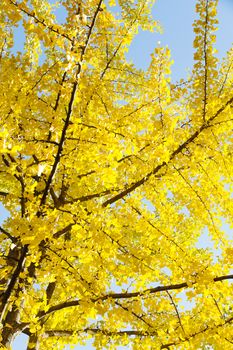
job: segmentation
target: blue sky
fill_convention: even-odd
[[[172,77],[173,81],[186,77],[188,71],[192,66],[192,57],[193,53],[192,44],[193,38],[192,27],[192,23],[195,17],[195,0],[158,0],[153,8],[153,12],[154,18],[160,22],[163,28],[163,34],[156,33],[140,32],[138,36],[134,39],[133,43],[127,55],[128,59],[130,60],[139,68],[145,69],[149,65],[150,59],[150,55],[158,44],[159,40],[162,46],[168,45],[171,50],[172,58],[174,61]],[[217,48],[219,52],[218,56],[222,58],[231,45],[233,40],[233,0],[219,0],[219,30],[217,33]],[[26,336],[18,336],[13,345],[13,350],[26,350]],[[18,47],[22,47],[22,43],[23,37],[16,33]],[[0,205],[0,211],[1,215],[0,222],[2,222],[6,216],[6,213]],[[84,347],[77,345],[76,350],[80,349],[92,350],[91,344]]]
[[[129,51],[128,58],[134,62],[136,66],[145,69],[149,65],[150,59],[150,55],[159,42],[161,46],[168,46],[170,49],[174,63],[172,67],[172,78],[174,81],[186,77],[188,70],[192,67],[193,59],[193,50],[192,46],[193,38],[192,23],[196,16],[195,11],[195,0],[157,0],[153,8],[153,17],[161,23],[163,30],[162,34],[158,33],[142,32],[135,38]],[[219,52],[217,56],[223,57],[232,44],[233,40],[233,0],[219,0],[218,12],[219,24],[219,29],[217,33],[217,41],[216,46]]]

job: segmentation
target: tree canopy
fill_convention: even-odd
[[[121,345],[134,349],[232,349],[233,339],[232,284],[233,241],[223,224],[232,225],[232,197],[233,53],[231,49],[221,63],[216,56],[215,41],[217,0],[197,0],[196,9],[198,16],[194,23],[194,66],[189,78],[175,83],[170,78],[172,61],[167,47],[156,48],[147,71],[138,69],[128,62],[125,54],[138,30],[159,30],[159,25],[151,16],[152,0],[119,0],[117,12],[112,10],[113,1],[93,0],[61,0],[54,2],[46,0],[2,0],[0,4],[0,71],[0,101],[1,105],[0,136],[0,200],[10,215],[0,228],[0,277],[1,349],[9,349],[15,336],[20,333],[28,335],[28,350],[63,349],[68,344],[83,344],[92,337],[96,349],[114,349]],[[16,53],[14,38],[15,30],[23,30],[25,38],[24,49]],[[56,6],[67,15],[64,23],[59,22],[56,16]],[[209,247],[201,248],[199,243],[203,235],[208,235]]]

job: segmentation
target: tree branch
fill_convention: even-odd
[[[184,288],[188,288],[190,286],[185,282],[181,283],[164,286],[158,286],[154,288],[150,288],[142,291],[127,293],[110,293],[100,297],[93,299],[89,300],[93,303],[94,303],[111,299],[130,299],[139,297],[145,295],[158,293],[166,291],[184,289]],[[43,316],[47,315],[56,311],[58,311],[69,307],[78,306],[80,305],[80,300],[73,300],[71,301],[67,301],[50,307],[48,311],[43,314]],[[233,279],[233,274],[231,275],[226,275],[213,278],[213,282],[216,282]],[[196,285],[196,282],[193,282],[192,285]]]
[[[139,187],[147,182],[152,176],[157,174],[160,170],[166,166],[179,154],[200,135],[203,131],[211,126],[210,122],[214,120],[217,117],[225,110],[227,106],[233,103],[233,97],[227,101],[224,106],[221,107],[208,121],[204,122],[200,128],[195,132],[185,141],[175,150],[174,150],[170,156],[169,160],[167,162],[163,162],[153,169],[153,170],[138,181],[130,185],[126,189],[109,199],[104,202],[102,206],[105,207],[112,204],[121,199],[122,199],[129,194]]]
[[[0,231],[5,235],[14,243],[18,242],[17,241],[17,238],[13,236],[7,231],[0,226]]]
[[[51,24],[50,25],[45,23],[45,21],[43,18],[42,20],[38,18],[35,14],[35,12],[30,12],[30,10],[25,8],[25,5],[24,8],[23,8],[19,6],[20,4],[15,1],[11,0],[9,0],[11,4],[15,6],[20,11],[24,13],[28,16],[34,19],[35,23],[39,23],[40,24],[46,28],[60,36],[61,36],[70,41],[74,40],[72,39],[65,33],[63,33],[57,28]]]
[[[81,333],[88,333],[101,334],[109,337],[118,335],[123,337],[124,335],[128,336],[151,337],[157,336],[157,331],[134,330],[111,331],[105,329],[88,327],[82,330],[49,330],[45,331],[45,336],[50,337],[70,336],[74,334]],[[199,331],[189,335],[184,339],[179,339],[178,341],[174,341],[166,344],[161,345],[160,350],[164,349],[168,349],[172,346],[181,344],[189,341],[193,338],[200,334],[216,329],[223,327],[228,324],[232,323],[233,317],[231,317],[224,322],[225,323],[220,323],[211,327],[207,325],[207,326]],[[224,339],[228,341],[228,339]]]
[[[0,322],[3,320],[4,314],[8,306],[8,300],[9,300],[11,296],[18,279],[21,272],[22,272],[24,263],[28,250],[28,245],[25,245],[22,249],[20,258],[19,259],[18,263],[13,273],[10,281],[5,292],[3,294],[1,298],[1,305],[0,310],[1,314],[0,318]]]
[[[46,186],[41,199],[40,206],[44,206],[49,192],[52,181],[57,169],[62,153],[66,136],[67,130],[69,126],[71,117],[72,116],[75,99],[77,89],[78,85],[78,78],[81,71],[81,64],[84,58],[85,53],[94,27],[97,16],[100,10],[101,6],[103,0],[100,0],[94,15],[93,18],[92,22],[90,26],[84,46],[82,49],[80,60],[76,74],[76,80],[73,84],[73,88],[72,88],[70,100],[68,105],[68,109],[66,115],[66,117],[60,139],[57,151],[53,165],[47,181]]]

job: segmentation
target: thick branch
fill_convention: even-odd
[[[76,81],[73,85],[71,96],[68,107],[67,114],[61,136],[59,144],[55,158],[52,168],[52,169],[49,175],[43,195],[41,199],[40,205],[42,206],[45,204],[53,178],[57,169],[58,165],[59,164],[63,149],[67,130],[70,123],[70,119],[72,115],[73,108],[78,82]]]
[[[10,233],[0,226],[0,232],[1,232],[14,243],[18,242],[17,241],[17,238],[11,235]]]
[[[110,190],[106,190],[102,192],[96,193],[91,194],[82,196],[80,197],[69,200],[65,200],[64,203],[65,204],[72,204],[76,202],[85,202],[94,198],[99,198],[101,197],[109,194],[117,190],[111,189],[113,190],[108,189]]]
[[[58,238],[67,233],[70,232],[71,229],[74,224],[72,223],[68,224],[67,226],[60,230],[55,233],[54,232],[53,238],[56,238],[54,239]]]
[[[6,197],[9,193],[1,191],[0,192],[0,196]]]
[[[188,288],[190,286],[185,282],[182,283],[164,286],[159,286],[141,291],[128,293],[110,293],[106,295],[99,297],[95,299],[91,299],[91,302],[95,303],[100,301],[104,301],[110,299],[130,299],[138,297],[145,295],[158,293],[166,291],[184,289],[184,288]],[[42,317],[49,314],[59,310],[65,309],[66,308],[80,305],[80,300],[74,300],[70,301],[67,301],[50,307],[48,311],[42,315]],[[213,282],[216,282],[233,279],[233,273],[232,275],[228,275],[216,277],[213,280]],[[197,284],[193,281],[193,285]]]
[[[58,147],[54,162],[52,168],[52,169],[49,175],[43,195],[41,199],[41,203],[40,204],[41,206],[45,205],[46,201],[54,175],[55,175],[62,153],[66,136],[67,131],[73,111],[74,104],[75,100],[75,97],[78,85],[78,78],[81,71],[81,64],[84,58],[85,53],[94,27],[97,16],[100,10],[101,6],[103,0],[100,0],[96,10],[86,38],[85,44],[82,50],[80,60],[76,74],[76,80],[73,84],[73,86],[69,103],[66,117]]]
[[[0,313],[1,311],[0,321],[2,321],[4,316],[5,310],[7,309],[8,303],[9,300],[13,292],[15,286],[19,277],[20,273],[22,272],[24,263],[28,250],[28,245],[25,245],[22,249],[20,258],[19,259],[18,263],[13,273],[10,281],[5,292],[3,294],[1,298],[1,304]]]

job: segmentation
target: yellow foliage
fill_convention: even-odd
[[[171,81],[172,61],[168,47],[157,47],[151,57],[151,63],[147,71],[138,70],[126,60],[125,54],[140,27],[144,30],[160,30],[150,15],[153,1],[119,1],[118,14],[110,8],[116,4],[112,0],[106,5],[102,0],[58,1],[54,4],[46,0],[25,1],[5,0],[0,3],[1,23],[0,35],[5,47],[1,50],[0,83],[1,118],[0,125],[0,200],[10,215],[0,227],[1,253],[0,283],[1,347],[10,349],[11,338],[20,331],[30,336],[28,348],[51,349],[62,349],[68,344],[84,343],[93,337],[96,349],[115,349],[121,344],[133,349],[199,349],[205,347],[216,349],[231,349],[233,336],[231,272],[233,253],[231,231],[226,232],[223,225],[232,227],[232,162],[233,50],[229,51],[221,65],[215,56],[216,0],[197,0],[198,19],[194,22],[195,41],[194,68],[189,81],[181,81],[175,85]],[[14,54],[13,29],[19,24],[23,27],[25,38],[24,51]],[[67,14],[62,25],[56,17],[55,6]],[[203,236],[209,246],[202,247]]]

